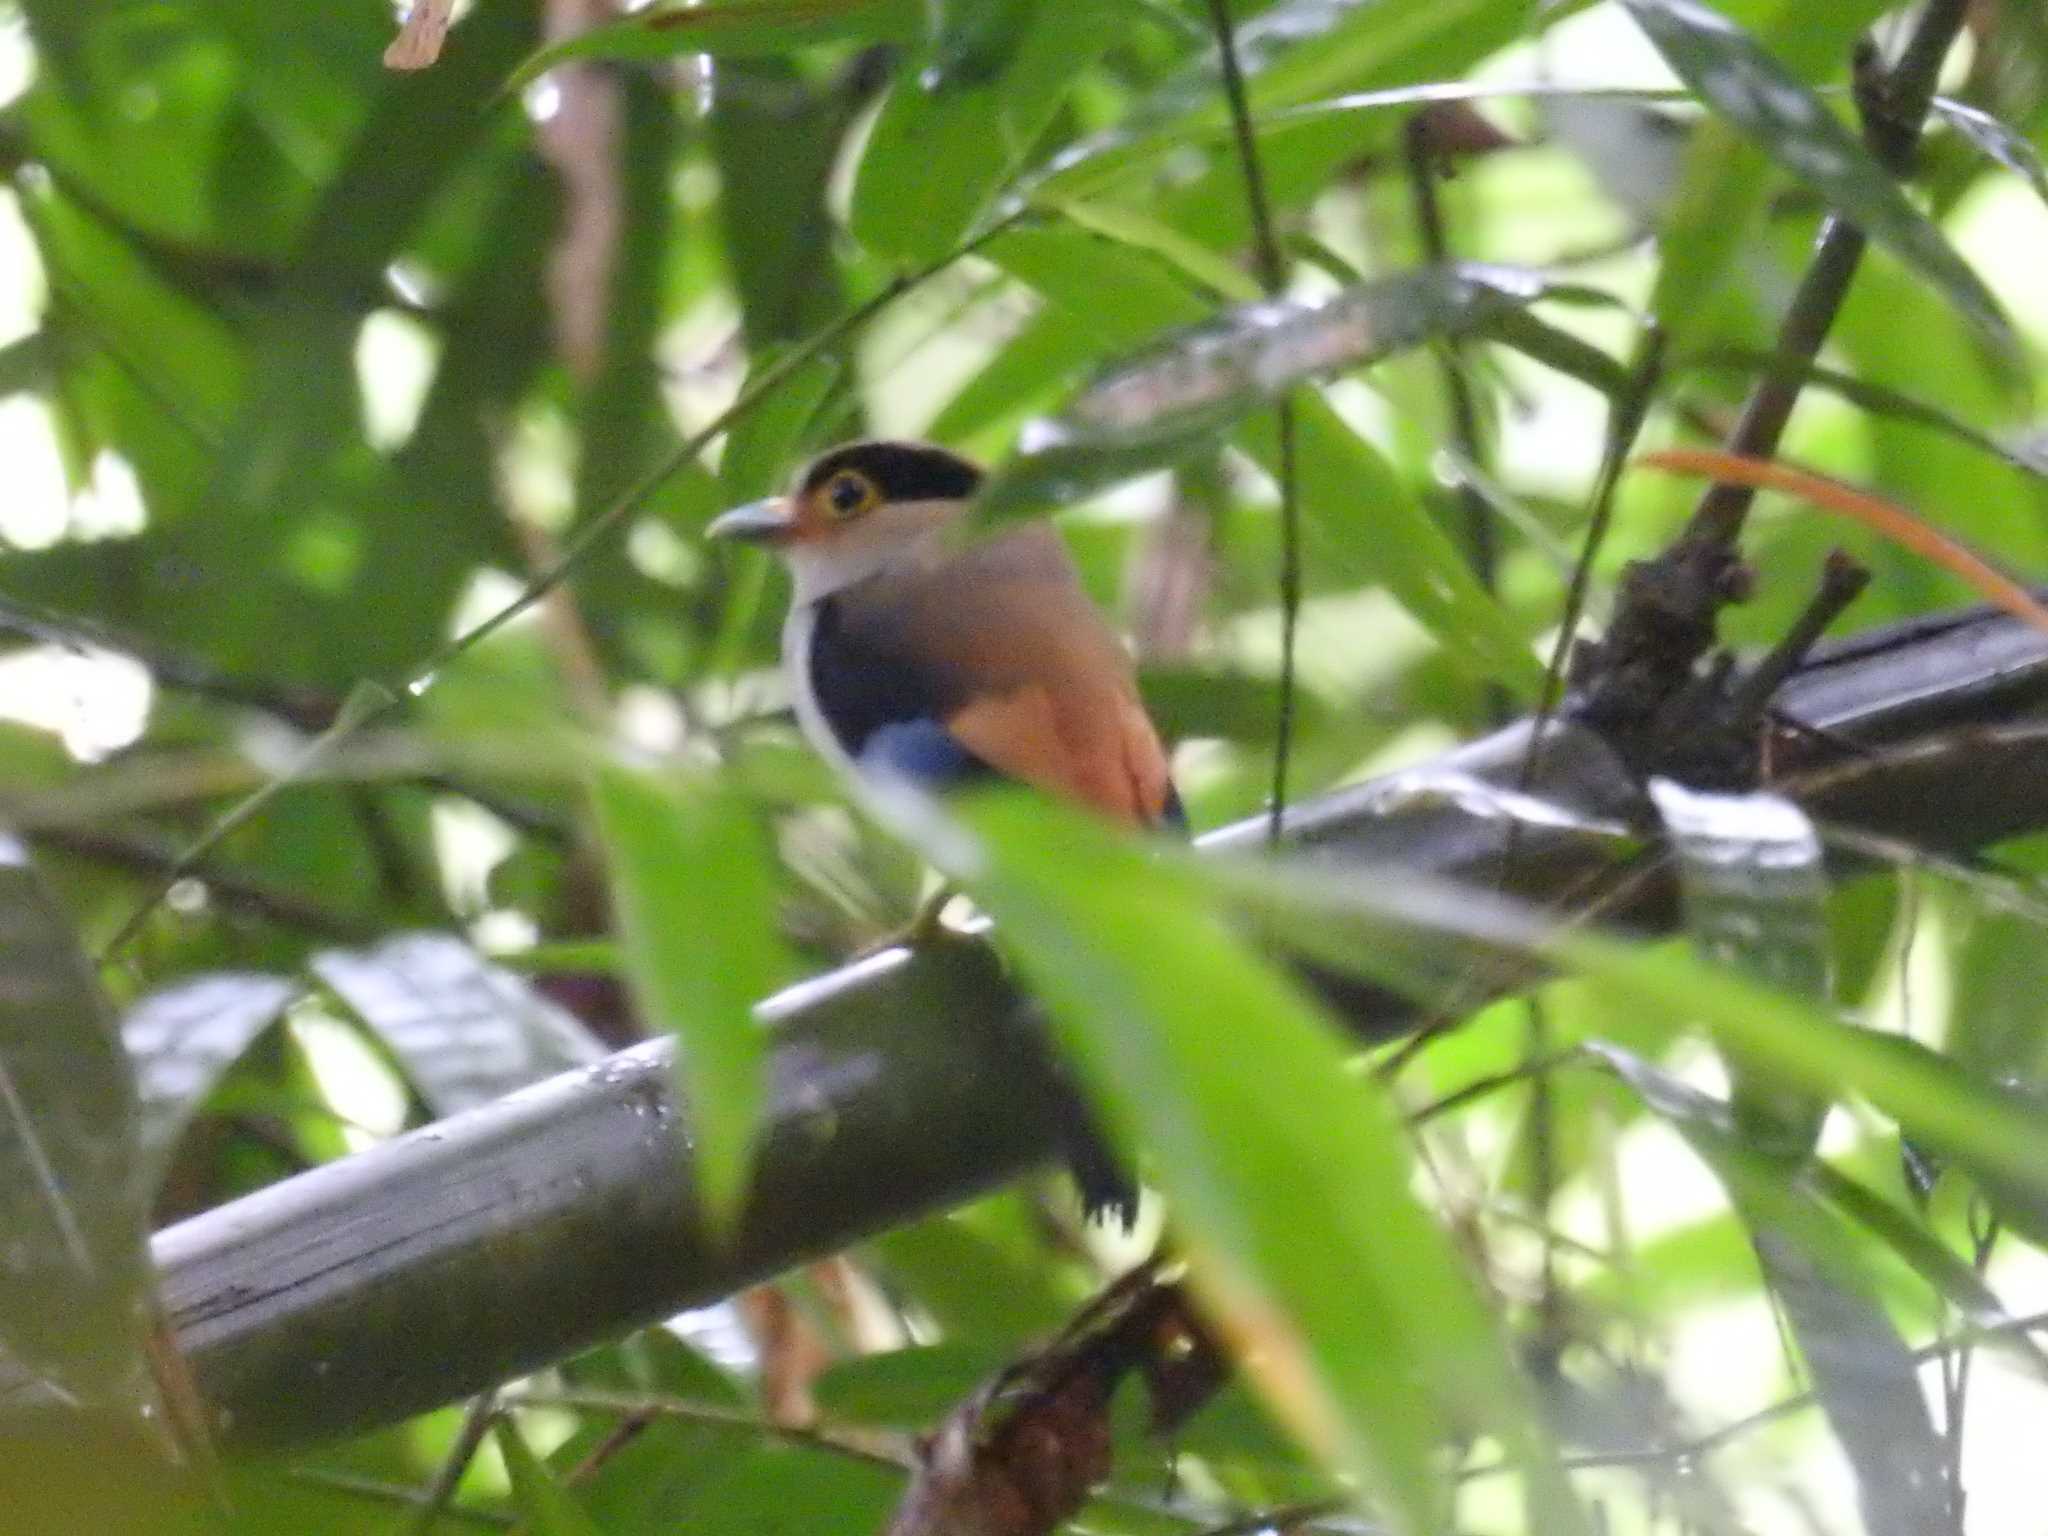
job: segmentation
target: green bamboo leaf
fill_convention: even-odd
[[[1409,1194],[1413,1174],[1397,1114],[1381,1093],[1348,1071],[1339,1038],[1292,986],[1247,951],[1192,883],[1076,812],[1010,795],[968,806],[969,832],[906,812],[911,833],[996,916],[998,935],[1051,1013],[1058,1035],[1115,1131],[1148,1150],[1219,1320],[1265,1360],[1264,1384],[1284,1419],[1339,1467],[1368,1477],[1400,1530],[1440,1530],[1445,1494],[1434,1459],[1452,1419],[1487,1425],[1527,1467],[1539,1525],[1554,1532],[1584,1528],[1499,1337],[1451,1244]]]
[[[536,1536],[603,1536],[602,1530],[531,1450],[515,1425],[502,1417],[493,1426],[495,1438],[509,1473],[514,1504],[527,1528]]]
[[[604,1045],[575,1016],[516,977],[484,960],[470,945],[447,934],[419,933],[396,936],[364,951],[326,951],[312,957],[310,968],[384,1044],[435,1116],[459,1113],[559,1073],[591,1064],[607,1053]]]
[[[1411,86],[1418,80],[1445,81],[1527,33],[1540,7],[1525,0],[1281,0],[1236,28],[1236,42],[1253,110],[1263,118],[1332,93]],[[1069,148],[1025,192],[1058,200],[1094,194],[1110,184],[1149,169],[1190,143],[1220,144],[1229,134],[1228,113],[1219,89],[1220,69],[1213,50],[1139,102],[1119,128]],[[1367,153],[1368,142],[1359,142],[1351,152]],[[1280,133],[1302,124],[1282,124]]]
[[[1932,284],[2007,358],[2017,356],[2017,344],[1994,296],[1935,226],[1905,196],[1894,179],[1794,71],[1776,59],[1749,34],[1698,0],[1624,0],[1624,4],[1665,59],[1717,116]],[[1678,279],[1660,275],[1658,313],[1669,318],[1676,308]],[[1688,298],[1704,280],[1687,276]],[[1685,227],[1698,233],[1704,217],[1686,220]],[[1679,248],[1675,224],[1666,252]],[[1719,212],[1725,223],[1734,224],[1725,205]],[[1742,156],[1728,162],[1737,170]]]
[[[1988,112],[1952,99],[1938,96],[1932,102],[1933,112],[1989,158],[2021,178],[2041,200],[2048,203],[2048,173],[2034,144],[2017,131]]]
[[[1808,361],[1769,352],[1728,349],[1714,351],[1685,366],[1702,370],[1733,369],[1757,373],[1780,370],[1809,386],[1834,395],[1877,416],[1942,433],[2028,475],[2048,480],[2048,453],[2029,443],[2008,444],[1974,427],[1950,411],[1884,384]]]
[[[932,1217],[880,1234],[872,1249],[886,1282],[934,1319],[946,1335],[993,1345],[1013,1356],[1061,1329],[1085,1298],[1085,1291],[1070,1283],[1071,1277],[1047,1266],[1033,1227],[1037,1212],[1019,1191],[993,1196],[964,1212]]]
[[[1041,443],[998,468],[980,497],[982,515],[993,519],[1039,511],[1175,459],[1303,382],[1359,367],[1441,337],[1467,334],[1501,311],[1526,305],[1544,294],[1544,282],[1532,273],[1473,264],[1422,269],[1347,288],[1322,303],[1283,300],[1240,303],[1201,323],[1168,335],[1102,373],[1044,430]]]
[[[749,501],[782,489],[818,414],[843,372],[837,360],[821,356],[799,366],[754,410],[736,422],[728,434],[719,467],[720,492],[731,505]],[[749,379],[756,379],[779,365],[787,349],[770,347],[755,359]]]
[[[0,397],[21,392],[46,390],[56,377],[59,351],[56,335],[46,327],[0,347]]]
[[[1738,1128],[1727,1106],[1700,1093],[1640,1058],[1610,1047],[1599,1054],[1673,1125],[1720,1179],[1749,1229],[1766,1281],[1780,1303],[1811,1374],[1825,1414],[1855,1469],[1865,1527],[1874,1536],[1911,1536],[1938,1527],[1947,1509],[1942,1453],[1922,1397],[1916,1361],[1884,1309],[1881,1289],[1865,1267],[1841,1221],[1788,1177],[1785,1159],[1757,1149]]]
[[[127,1010],[121,1022],[122,1041],[133,1068],[138,1098],[138,1153],[148,1187],[154,1190],[189,1120],[256,1039],[276,1023],[302,988],[283,977],[246,973],[219,973],[180,982],[147,995]]]
[[[860,1357],[835,1364],[819,1377],[813,1389],[820,1411],[833,1421],[922,1431],[939,1422],[961,1402],[1013,1361],[1010,1353],[985,1341],[949,1341]]]
[[[1920,1221],[1832,1165],[1816,1161],[1801,1176],[1830,1205],[1874,1235],[1955,1308],[1975,1328],[1988,1346],[2000,1350],[2010,1364],[2041,1382],[2048,1383],[2048,1354],[2016,1320],[1978,1273]]]
[[[1600,392],[1610,400],[1621,398],[1631,389],[1631,375],[1627,367],[1602,349],[1524,309],[1506,309],[1490,317],[1477,328],[1481,336],[1519,352]]]
[[[1441,336],[1465,333],[1544,294],[1542,280],[1514,269],[1462,266],[1425,269],[1345,289],[1324,304],[1253,301],[1166,336],[1097,377],[1044,432],[1038,444],[997,466],[980,497],[978,516],[992,522],[1039,514],[1126,478],[1173,463],[1235,427],[1245,449],[1272,473],[1278,468],[1278,435],[1267,417],[1239,421],[1306,380],[1375,361]],[[1298,403],[1298,484],[1308,524],[1351,548],[1377,578],[1474,673],[1532,694],[1541,673],[1523,636],[1472,576],[1457,547],[1392,473],[1383,458],[1317,396],[1305,394]],[[1374,537],[1361,543],[1355,533],[1362,521],[1375,526]]]
[[[1257,301],[1262,296],[1259,282],[1230,258],[1148,212],[1106,200],[1092,201],[1073,199],[1057,204],[1060,215],[1082,228],[1131,247],[1152,252],[1180,270],[1191,282],[1235,304]]]
[[[1691,135],[1662,221],[1659,266],[1651,307],[1669,341],[1681,342],[1716,311],[1709,301],[1738,256],[1760,259],[1761,248],[1755,238],[1772,186],[1767,155],[1720,117],[1712,117]],[[1772,52],[1801,79],[1813,81],[1839,72],[1854,36],[1884,9],[1882,0],[1860,0],[1819,7],[1797,1],[1772,7],[1752,24]]]
[[[147,1245],[149,1193],[137,1152],[137,1101],[111,1010],[64,917],[16,842],[0,835],[0,1411],[31,1403],[60,1404],[69,1411],[133,1419],[153,1397],[144,1350],[154,1307]]]
[[[937,442],[956,443],[999,428],[1041,403],[1101,356],[1101,336],[1057,308],[1046,308],[1034,316],[971,377],[935,417],[927,434]]]
[[[1933,1149],[1963,1166],[2009,1201],[2016,1222],[2035,1234],[2048,1234],[2048,1129],[2029,1100],[1974,1078],[1958,1065],[1911,1041],[1839,1022],[1783,994],[1667,954],[1632,950],[1600,941],[1579,941],[1568,946],[1573,959],[1617,998],[1678,1017],[1696,1019],[1786,1080],[1823,1094],[1859,1093]]]
[[[830,206],[831,184],[852,121],[871,100],[871,91],[812,81],[796,63],[782,58],[723,62],[718,73],[719,101],[708,125],[708,144],[719,174],[717,226],[752,370],[757,371],[840,316],[847,304],[836,248],[839,222]]]
[[[1473,574],[1459,547],[1397,478],[1383,456],[1317,393],[1305,392],[1295,406],[1297,484],[1305,522],[1326,541],[1347,543],[1369,580],[1379,581],[1443,646],[1447,655],[1469,676],[1501,685],[1519,698],[1534,699],[1543,673],[1527,637]],[[1241,426],[1235,438],[1270,475],[1279,472],[1278,429],[1270,416],[1258,416]]]
[[[1467,997],[1477,982],[1525,976],[1536,961],[1575,971],[1606,1005],[1602,1028],[1622,1042],[1659,1050],[1675,1027],[1698,1027],[1784,1083],[1833,1100],[1859,1094],[1934,1152],[1966,1168],[1998,1197],[2021,1230],[2048,1236],[2048,1127],[2029,1095],[1983,1079],[1915,1041],[1841,1022],[1813,1003],[1676,950],[1550,929],[1530,911],[1484,892],[1433,884],[1406,872],[1375,878],[1372,871],[1347,871],[1341,879],[1310,868],[1256,869],[1212,858],[1191,867],[1190,875],[1259,914],[1262,924],[1309,945],[1318,961],[1408,993],[1432,1007],[1446,1004],[1445,980],[1457,979]]]
[[[749,1144],[764,1094],[765,1041],[751,1008],[792,973],[780,937],[772,849],[750,806],[724,786],[610,764],[595,775],[594,803],[611,864],[611,885],[634,992],[650,1024],[677,1033],[679,1071],[692,1120],[699,1187],[709,1219],[722,1226],[737,1215],[750,1162]]]
[[[1254,743],[1268,743],[1280,706],[1280,692],[1275,680],[1199,665],[1144,666],[1139,682],[1147,710],[1166,739],[1179,741],[1203,737]],[[1296,718],[1301,734],[1309,737],[1333,724],[1328,706],[1312,696],[1304,693],[1295,700]]]
[[[955,69],[940,82],[944,64],[928,53],[922,70],[915,63],[901,71],[866,142],[852,192],[849,223],[854,236],[873,251],[909,264],[933,261],[955,247],[1001,182],[1035,147],[1077,77],[1116,37],[1114,0],[1061,0],[1039,9],[1000,67],[980,75]]]
[[[825,42],[852,40],[871,43],[912,41],[921,33],[923,20],[921,0],[713,0],[707,4],[652,8],[538,50],[520,64],[507,83],[507,89],[518,89],[555,66],[580,60],[647,60],[690,54],[737,56],[778,54]]]
[[[1697,952],[1709,962],[1741,971],[1789,994],[1827,1004],[1831,986],[1825,906],[1827,889],[1820,838],[1806,815],[1785,797],[1767,792],[1740,794],[1697,791],[1660,777],[1649,783],[1650,796],[1678,862],[1687,931]],[[1751,1144],[1795,1164],[1811,1156],[1826,1112],[1827,1098],[1784,1088],[1738,1055],[1730,1058],[1735,1124]]]
[[[928,68],[928,85],[934,90],[976,85],[996,75],[1018,52],[1027,31],[1041,13],[1041,0],[926,0],[931,16],[931,62]]]

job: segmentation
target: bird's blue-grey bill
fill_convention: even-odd
[[[722,514],[706,527],[706,537],[757,542],[772,541],[787,534],[793,525],[788,503],[782,498],[774,497],[745,504]]]

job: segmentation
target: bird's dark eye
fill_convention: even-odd
[[[835,517],[841,519],[851,518],[871,508],[880,497],[872,481],[860,473],[848,470],[839,472],[828,481],[824,493],[826,502]]]

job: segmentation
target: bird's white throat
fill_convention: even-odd
[[[965,511],[965,503],[955,498],[889,503],[846,527],[838,528],[821,537],[794,541],[781,550],[793,578],[792,605],[805,608],[887,569],[933,563],[944,555],[943,531]]]

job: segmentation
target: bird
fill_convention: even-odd
[[[787,492],[726,511],[706,527],[710,537],[765,546],[781,557],[792,579],[790,606],[782,632],[782,661],[799,729],[822,757],[855,776],[902,779],[932,793],[996,779],[1014,782],[1077,805],[1126,828],[1186,831],[1186,815],[1173,783],[1164,743],[1141,698],[1131,657],[1088,594],[1060,535],[1042,519],[1021,523],[970,543],[958,536],[985,471],[948,448],[919,441],[874,439],[834,447],[800,470]],[[1084,1122],[1067,1128],[1068,1154],[1088,1216],[1133,1221],[1136,1192]]]
[[[799,728],[825,759],[859,774],[899,776],[934,791],[992,777],[1017,781],[1130,827],[1186,827],[1162,741],[1141,700],[1131,657],[1086,593],[1060,535],[1043,521],[1028,522],[964,546],[954,535],[985,475],[974,463],[943,447],[914,441],[865,440],[832,449],[800,471],[789,492],[728,511],[708,525],[708,536],[765,545],[783,558],[792,578],[791,604],[782,633],[783,664]]]

